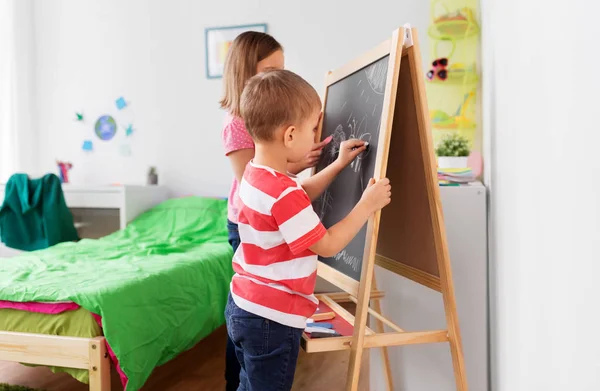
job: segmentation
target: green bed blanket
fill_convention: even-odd
[[[226,202],[221,200],[190,197],[167,201],[140,216],[125,229],[101,239],[59,244],[51,248],[0,261],[0,300],[23,302],[36,301],[73,301],[89,311],[101,316],[104,334],[129,380],[125,391],[137,390],[144,384],[153,369],[193,346],[225,322],[223,314],[233,270],[231,264],[232,251],[227,241],[226,218]]]

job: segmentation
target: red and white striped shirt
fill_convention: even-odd
[[[236,273],[232,279],[231,290],[232,297],[237,306],[256,315],[296,328],[305,328],[306,319],[314,314],[318,301],[313,294],[316,281],[317,257],[309,248],[317,242],[325,235],[326,231],[313,209],[309,198],[297,179],[278,172],[268,167],[255,164],[251,161],[246,168],[239,189],[241,204],[238,222],[241,244],[233,257],[233,268]]]

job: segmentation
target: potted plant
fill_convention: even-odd
[[[468,168],[467,159],[470,152],[469,141],[464,137],[456,133],[452,133],[443,136],[435,151],[438,158],[438,168]]]

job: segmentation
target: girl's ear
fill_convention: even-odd
[[[291,147],[296,136],[297,129],[293,125],[289,125],[284,131],[284,144],[286,148],[291,148]]]

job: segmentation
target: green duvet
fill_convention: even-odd
[[[167,201],[139,217],[125,229],[98,240],[83,240],[77,243],[67,243],[14,258],[2,259],[0,265],[0,300],[25,302],[32,301],[73,301],[89,311],[102,316],[104,334],[129,379],[126,390],[137,390],[144,384],[153,369],[193,346],[225,321],[223,313],[233,271],[231,265],[232,250],[227,241],[226,218],[226,201],[190,197]]]

